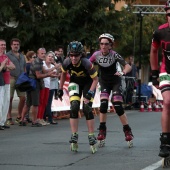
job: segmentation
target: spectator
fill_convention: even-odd
[[[10,103],[8,113],[8,119],[7,123],[8,125],[12,125],[15,123],[12,120],[12,113],[11,115],[12,107],[12,103],[14,95],[15,89],[19,98],[18,110],[18,114],[16,120],[17,124],[20,121],[21,117],[22,110],[25,102],[25,92],[21,92],[17,89],[15,88],[15,84],[17,80],[17,79],[21,73],[25,72],[26,63],[25,58],[22,53],[19,52],[20,48],[20,43],[21,43],[19,39],[15,38],[13,38],[10,43],[11,47],[11,50],[6,54],[8,57],[12,62],[15,66],[15,69],[12,71],[10,71]]]
[[[125,77],[126,85],[126,89],[130,90],[129,91],[126,96],[125,100],[126,104],[131,104],[132,102],[132,100],[133,92],[136,87],[138,75],[138,73],[136,65],[134,63],[134,58],[133,56],[129,56],[129,60],[128,64],[131,66],[132,70],[128,73],[127,73]],[[128,87],[129,86],[131,87]]]
[[[6,44],[5,40],[0,39],[0,62],[2,62],[1,65],[1,69],[3,66],[3,71],[2,73],[4,84],[0,91],[1,95],[0,95],[1,97],[0,102],[2,102],[2,108],[0,105],[0,122],[1,130],[3,130],[5,128],[9,128],[9,126],[5,125],[6,119],[7,119],[7,115],[9,107],[10,99],[10,71],[8,70],[12,70],[16,68],[15,67],[14,65],[4,53],[5,53],[6,49]]]
[[[7,60],[8,59],[4,60],[1,62],[0,63],[0,97],[1,95],[0,102],[0,130],[4,130],[4,128],[2,124],[3,111],[2,113],[3,109],[3,105],[4,93],[4,85],[5,85],[2,73],[7,61]]]
[[[41,127],[42,125],[37,120],[38,109],[40,96],[40,90],[44,88],[44,84],[43,79],[44,78],[51,76],[49,77],[55,77],[55,75],[53,72],[53,71],[55,68],[55,67],[46,71],[43,68],[43,61],[45,58],[46,51],[45,48],[39,48],[37,51],[37,58],[31,63],[30,68],[29,77],[35,79],[36,81],[36,89],[29,92],[27,98],[26,103],[23,109],[22,114],[22,118],[20,122],[20,126],[26,126],[26,122],[24,120],[25,115],[28,110],[28,107],[32,106],[32,127]]]
[[[26,62],[27,60],[26,65],[26,72],[29,76],[30,67],[31,63],[35,60],[36,56],[36,53],[33,51],[29,51],[27,52],[25,58],[26,56]],[[32,122],[29,116],[30,108],[28,108],[27,114],[25,116],[26,121],[29,123],[31,123]],[[26,92],[26,97],[27,97],[29,92]]]
[[[64,54],[64,50],[63,46],[59,45],[59,47],[58,45],[55,51],[54,51],[56,58],[55,56],[56,63],[63,63],[64,59],[65,59]]]
[[[47,116],[48,117],[48,121],[49,123],[55,125],[53,124],[57,124],[58,123],[53,120],[53,115],[51,110],[51,106],[55,90],[59,89],[58,88],[58,78],[56,77],[54,78],[50,78],[50,87],[48,100],[47,105],[45,109],[44,118],[45,121]],[[50,64],[48,59],[47,57],[44,64],[50,68],[52,68],[55,66],[53,65],[55,62],[54,58],[55,54],[53,52],[49,52],[53,57],[52,56]],[[56,71],[56,72],[58,76],[59,73],[57,71],[59,70],[53,70]]]

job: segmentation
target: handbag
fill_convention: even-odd
[[[22,92],[31,91],[36,89],[36,80],[32,78],[29,77],[27,73],[24,72],[22,73],[21,74],[18,78],[15,85],[15,88]]]

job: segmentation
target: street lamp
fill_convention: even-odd
[[[139,70],[138,85],[138,94],[139,102],[141,102],[141,66],[142,52],[142,31],[143,17],[144,16],[141,11],[136,15],[138,16],[138,20],[140,23],[139,39]]]

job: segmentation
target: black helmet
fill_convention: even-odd
[[[167,1],[164,8],[166,12],[169,8],[170,10],[170,0],[167,0]]]
[[[111,43],[113,44],[114,42],[114,38],[111,34],[107,33],[104,33],[99,36],[99,41],[103,38],[107,38],[110,42]]]
[[[72,41],[74,42],[70,42],[67,48],[67,55],[69,55],[71,53],[80,53],[80,54],[84,52],[84,49],[82,43],[77,41]]]

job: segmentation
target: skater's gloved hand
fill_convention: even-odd
[[[120,77],[123,76],[125,76],[125,73],[122,71],[118,71],[113,75],[116,75]]]
[[[61,99],[63,95],[63,90],[61,89],[59,89],[57,93],[58,97]]]
[[[159,84],[159,71],[157,70],[152,70],[152,83],[154,86],[158,86]]]
[[[91,100],[91,99],[94,95],[94,91],[91,91],[89,90],[85,97],[86,99]]]

